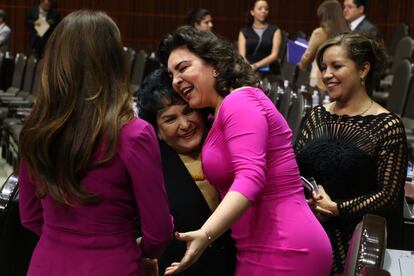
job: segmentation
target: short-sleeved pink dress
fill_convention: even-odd
[[[292,134],[285,120],[261,89],[243,86],[224,98],[202,150],[202,159],[203,169],[208,180],[217,187],[223,198],[228,191],[239,192],[251,201],[252,205],[231,228],[238,252],[236,275],[297,275],[318,276],[329,275],[331,269],[332,253],[330,242],[324,230],[308,206],[303,193],[303,187],[291,142]]]

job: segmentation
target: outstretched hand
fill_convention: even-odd
[[[185,241],[187,244],[187,249],[185,254],[180,262],[176,262],[172,263],[169,267],[167,267],[165,271],[165,275],[170,275],[178,273],[183,271],[197,261],[209,244],[210,242],[205,232],[201,229],[189,232],[181,233],[176,232],[175,235],[178,240]]]

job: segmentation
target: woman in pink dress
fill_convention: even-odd
[[[175,91],[185,99],[192,108],[201,108],[210,107],[215,109],[215,120],[202,149],[202,161],[203,169],[208,180],[219,189],[222,199],[221,203],[200,229],[185,233],[176,233],[177,238],[187,243],[187,251],[183,258],[166,269],[166,275],[178,273],[196,261],[209,244],[230,228],[238,250],[236,275],[328,275],[330,271],[332,253],[328,237],[308,206],[303,193],[303,188],[291,143],[292,134],[285,121],[272,103],[260,89],[256,88],[258,81],[250,67],[228,44],[211,33],[198,31],[188,27],[181,27],[163,39],[160,49],[160,58],[168,67]]]
[[[125,275],[143,275],[143,267],[140,260],[146,264],[145,259],[159,257],[172,237],[173,227],[163,181],[161,160],[155,132],[149,124],[133,116],[132,103],[125,58],[118,28],[105,13],[91,11],[78,11],[66,16],[49,39],[44,59],[44,67],[41,75],[42,81],[33,110],[23,128],[20,139],[21,162],[19,180],[21,221],[23,225],[41,237],[31,259],[28,276],[58,275],[67,276],[97,275],[102,276]],[[137,216],[140,220],[142,236],[137,243],[135,224]]]

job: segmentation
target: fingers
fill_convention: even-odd
[[[318,185],[319,192],[322,193],[320,192],[326,193],[322,185]]]
[[[333,212],[330,211],[319,206],[315,206],[317,207],[315,208],[317,212],[322,214],[323,215],[328,216],[332,216],[334,215]]]
[[[323,198],[322,194],[320,193],[317,194],[314,190],[312,193],[312,197],[314,201],[322,200]]]
[[[165,275],[170,275],[182,272],[183,271],[189,267],[198,260],[199,254],[191,250],[187,250],[180,262],[176,262],[172,263],[169,267],[166,268]]]
[[[187,232],[183,233],[175,232],[175,236],[178,240],[185,241],[189,241],[194,239],[193,235],[192,235],[194,231],[190,231],[192,232]]]
[[[165,275],[170,275],[182,272],[183,271],[193,264],[196,260],[195,256],[190,253],[186,253],[182,259],[179,263],[176,262],[171,264],[170,266],[166,268],[165,273]]]

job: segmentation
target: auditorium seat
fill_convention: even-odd
[[[147,53],[143,50],[139,50],[136,54],[135,60],[132,68],[131,79],[131,86],[133,94],[134,96],[140,87],[144,78],[145,68],[147,60]]]
[[[298,134],[300,130],[302,119],[303,119],[305,110],[304,105],[304,99],[302,94],[298,93],[292,93],[291,99],[291,103],[289,109],[287,117],[287,122],[292,131],[292,143],[294,143]]]
[[[0,275],[15,276],[23,276],[27,274],[27,271],[34,248],[36,245],[38,240],[38,236],[25,228],[21,224],[19,212],[18,198],[18,179],[16,175],[11,175],[7,180],[0,192],[0,245]]]
[[[27,58],[25,55],[21,54],[16,54],[14,61],[14,69],[13,73],[11,86],[6,89],[8,90],[2,90],[0,91],[0,95],[5,95],[18,92],[21,88],[23,83],[24,72],[26,64]]]
[[[394,78],[389,94],[386,106],[388,110],[400,116],[403,115],[408,93],[413,76],[413,71],[412,73],[413,68],[411,62],[407,59],[403,59],[396,65]]]
[[[344,270],[344,276],[349,276],[360,275],[361,271],[366,267],[381,268],[383,263],[386,246],[387,235],[386,222],[385,218],[370,214],[365,214],[361,222],[356,227],[353,233],[348,250]]]
[[[394,59],[394,57],[396,54],[397,45],[401,39],[407,36],[409,36],[409,25],[403,22],[402,22],[398,24],[393,31],[392,37],[388,49],[388,53],[390,58],[391,64]]]
[[[397,71],[397,67],[402,60],[407,59],[411,59],[413,55],[414,49],[414,41],[411,37],[407,36],[406,36],[402,38],[401,38],[397,45],[393,59],[393,62],[391,66],[391,69],[388,75],[387,75],[380,81],[379,90],[381,91],[385,91],[389,90],[389,88],[393,83],[393,79],[397,74],[396,69]]]

